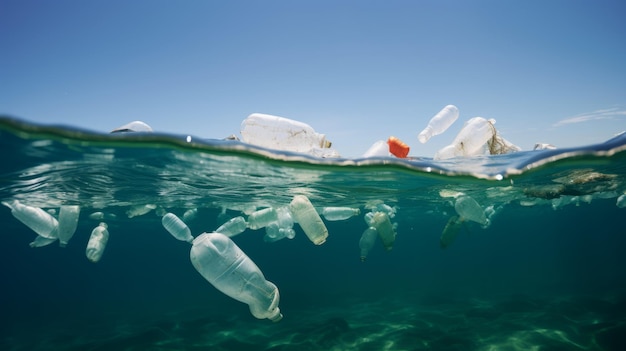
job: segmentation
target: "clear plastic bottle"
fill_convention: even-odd
[[[243,121],[241,127],[241,133],[243,142],[267,148],[305,153],[310,153],[313,148],[330,148],[331,142],[326,140],[325,135],[317,133],[312,127],[307,124],[297,121],[281,117],[258,113],[254,113]]]
[[[622,208],[626,207],[626,194],[623,194],[619,196],[616,201],[616,205],[618,208]]]
[[[438,135],[444,132],[458,119],[459,115],[459,111],[457,107],[453,105],[447,105],[433,117],[432,117],[427,126],[423,131],[419,133],[418,137],[419,141],[423,144],[427,142],[432,136]]]
[[[324,243],[328,236],[328,231],[323,221],[307,197],[303,195],[295,195],[290,205],[290,209],[294,219],[300,226],[309,239],[316,245],[320,245]]]
[[[249,305],[251,313],[255,318],[262,319],[266,318],[277,323],[283,318],[279,306],[279,292],[276,286],[265,278],[262,272],[250,258],[228,237],[219,233],[203,233],[194,239],[190,253],[190,258],[193,266],[205,279],[221,292],[234,299]]]
[[[41,236],[38,235],[29,245],[31,248],[42,247],[49,245],[56,241],[58,239],[53,239],[45,238]]]
[[[61,247],[65,247],[69,241],[73,236],[76,230],[80,213],[80,206],[76,205],[65,205],[60,208],[58,220],[58,235],[59,243]]]
[[[456,198],[454,206],[457,213],[462,219],[469,220],[476,222],[482,225],[487,225],[488,221],[486,217],[484,209],[473,198],[468,195],[461,195]]]
[[[321,211],[322,216],[329,221],[333,221],[346,220],[352,217],[360,214],[360,208],[342,207],[324,207]]]
[[[395,242],[396,233],[395,232],[393,226],[390,221],[389,217],[386,213],[382,212],[375,212],[371,220],[371,225],[376,228],[376,229],[383,245],[387,251],[391,250]]]
[[[162,224],[165,229],[175,238],[181,241],[185,241],[190,243],[194,240],[190,230],[186,224],[178,217],[172,213],[166,213],[162,218]]]
[[[11,201],[6,201],[1,203],[9,208],[10,208],[13,216],[36,233],[41,236],[48,239],[56,239],[58,236],[58,221],[51,215],[42,209],[37,207],[24,205],[17,200],[13,200]]]
[[[97,227],[93,229],[86,248],[86,256],[90,261],[95,263],[99,262],[103,254],[109,239],[109,234],[106,223],[102,222]]]
[[[495,122],[493,119],[487,120],[481,117],[474,117],[466,122],[461,130],[455,138],[452,144],[445,147],[440,150],[435,154],[434,159],[445,159],[455,157],[468,157],[488,154],[489,149],[487,144],[496,134],[496,130],[494,126]]]
[[[388,142],[384,140],[380,140],[376,142],[360,157],[364,158],[375,157],[388,157],[392,155],[390,154]]]
[[[243,216],[238,216],[229,220],[216,229],[215,232],[220,233],[229,237],[233,237],[244,232],[247,228],[247,223]]]
[[[368,227],[362,234],[359,242],[360,252],[360,258],[362,262],[364,262],[375,244],[378,234],[376,228],[372,227]]]
[[[260,229],[265,227],[269,224],[273,222],[277,221],[278,217],[275,209],[271,207],[265,208],[254,212],[249,215],[247,221],[249,229],[255,230]]]

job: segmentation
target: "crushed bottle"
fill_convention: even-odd
[[[360,257],[361,261],[364,262],[375,244],[378,234],[376,228],[372,227],[368,227],[362,234],[360,240],[359,239]]]
[[[65,247],[73,236],[76,230],[80,213],[80,206],[76,205],[65,205],[60,207],[58,222],[58,235],[59,243],[61,247]]]
[[[102,222],[97,227],[93,229],[86,248],[86,256],[89,261],[96,263],[100,261],[103,255],[105,249],[108,242],[109,236],[108,227],[106,223]]]
[[[203,233],[194,239],[190,253],[190,258],[193,266],[208,282],[221,292],[234,299],[249,305],[251,314],[258,319],[268,319],[275,322],[280,321],[283,317],[278,306],[280,298],[278,288],[271,282],[265,279],[264,275],[255,263],[228,237],[219,233]]]
[[[21,203],[17,200],[10,201],[3,201],[2,204],[10,208],[13,216],[40,236],[49,239],[57,239],[58,235],[58,221],[51,215],[49,213],[38,207],[28,206]]]

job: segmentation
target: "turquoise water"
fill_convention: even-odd
[[[0,201],[15,200],[53,212],[63,205],[81,205],[81,214],[76,234],[64,249],[55,242],[45,247],[29,248],[36,234],[13,217],[7,207],[0,208],[2,231],[0,238],[0,350],[542,350],[626,350],[626,232],[623,221],[626,210],[617,199],[626,191],[626,136],[620,136],[601,144],[569,149],[522,152],[516,154],[439,162],[426,159],[323,160],[251,147],[234,141],[207,140],[185,135],[145,134],[105,134],[68,128],[34,125],[20,120],[0,118],[0,142],[4,157],[0,171]],[[212,231],[228,219],[260,208],[286,206],[296,194],[307,195],[315,207],[346,206],[361,208],[361,215],[342,221],[325,221],[330,235],[322,246],[313,245],[296,224],[296,238],[270,243],[263,241],[264,230],[248,230],[232,239],[280,290],[283,320],[277,323],[253,318],[246,305],[224,295],[202,278],[189,262],[190,244],[173,239],[160,224],[164,210],[182,216],[188,209],[197,209],[196,217],[187,221],[193,235]],[[360,262],[359,238],[367,227],[362,216],[377,202],[396,208],[397,238],[389,252],[378,241],[364,262]],[[459,191],[474,198],[490,217],[488,226],[464,220],[455,239],[444,250],[439,243],[446,223],[455,215],[454,197]],[[102,221],[108,224],[110,239],[101,261],[93,264],[84,255],[91,230]]]

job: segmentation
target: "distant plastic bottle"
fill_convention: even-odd
[[[392,155],[390,154],[388,142],[384,140],[380,140],[376,142],[360,157],[364,158],[375,157],[388,157]]]
[[[193,241],[193,237],[189,228],[179,217],[172,213],[166,213],[162,218],[162,224],[165,229],[175,238],[181,241],[185,241],[190,243]]]
[[[249,229],[255,230],[260,229],[265,227],[269,224],[273,222],[277,221],[278,217],[275,209],[271,207],[268,207],[254,212],[249,215],[247,221]]]
[[[188,223],[195,219],[197,215],[198,211],[198,209],[196,208],[191,208],[193,209],[189,209],[184,212],[182,220],[186,223]]]
[[[342,207],[323,207],[321,211],[321,215],[328,221],[335,221],[346,220],[352,217],[360,214],[360,208]]]
[[[216,229],[215,232],[220,233],[229,237],[232,237],[242,233],[247,229],[247,223],[244,217],[238,216],[229,220]]]
[[[441,149],[435,154],[434,159],[446,159],[454,157],[468,157],[489,154],[487,142],[496,136],[496,130],[494,126],[496,121],[493,119],[487,120],[481,117],[474,117],[466,122],[461,130],[454,139],[453,143]]]
[[[454,206],[457,213],[462,219],[473,221],[478,223],[482,225],[487,225],[488,221],[486,217],[484,209],[471,197],[468,195],[461,195],[456,198]]]
[[[456,238],[462,227],[463,220],[458,216],[452,216],[449,220],[443,230],[440,239],[440,246],[442,249],[446,248],[454,242]]]
[[[51,239],[45,238],[41,236],[38,235],[29,245],[31,248],[42,247],[46,246],[51,244],[57,240],[56,238]]]
[[[221,292],[234,299],[249,305],[250,311],[255,318],[262,319],[266,318],[277,323],[284,316],[280,313],[279,302],[280,298],[278,288],[271,282],[266,280],[262,272],[250,258],[228,237],[219,233],[203,233],[194,239],[190,253],[190,258],[193,266],[208,282]]]
[[[372,227],[375,227],[383,245],[387,251],[392,249],[395,242],[396,233],[390,221],[389,217],[386,213],[382,212],[375,212],[371,220]]]
[[[453,105],[447,105],[433,117],[431,119],[428,124],[426,128],[419,133],[418,137],[419,141],[423,144],[427,142],[432,136],[438,135],[444,132],[458,119],[459,115],[459,111],[457,107]]]
[[[61,247],[65,247],[73,236],[76,230],[80,213],[80,206],[76,205],[62,205],[59,212],[58,223],[58,235],[59,243]]]
[[[323,221],[307,197],[303,195],[295,195],[290,204],[290,209],[293,217],[300,226],[309,239],[316,245],[320,245],[324,243],[328,236],[328,231]]]
[[[622,208],[626,207],[626,194],[622,194],[617,198],[616,205],[618,208]]]
[[[375,244],[378,234],[376,228],[372,227],[368,227],[363,233],[359,241],[360,253],[360,258],[362,262],[364,262]]]
[[[52,215],[40,208],[31,206],[24,205],[17,200],[13,200],[11,201],[3,201],[2,204],[10,208],[13,216],[40,236],[49,239],[57,239],[58,235],[58,221]]]
[[[86,248],[86,256],[88,260],[95,263],[99,262],[103,254],[109,239],[109,234],[106,223],[102,222],[97,227],[93,229]]]
[[[253,113],[242,122],[241,129],[242,141],[250,144],[273,149],[305,153],[310,153],[313,148],[330,148],[331,144],[326,138],[324,134],[317,133],[312,127],[307,124],[297,121],[281,117],[257,113]]]

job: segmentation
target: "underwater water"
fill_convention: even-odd
[[[104,134],[64,127],[41,126],[5,117],[0,119],[0,143],[3,156],[0,171],[0,201],[16,201],[57,214],[61,205],[79,205],[81,210],[76,233],[65,248],[56,242],[40,248],[28,246],[38,235],[12,216],[10,208],[0,206],[0,312],[0,350],[556,350],[626,350],[626,200],[626,136],[622,135],[601,144],[577,148],[523,152],[514,154],[435,162],[428,158],[321,159],[257,148],[234,141],[204,140],[188,135],[142,134]],[[341,221],[324,220],[330,234],[323,245],[314,245],[295,224],[296,238],[266,243],[263,229],[245,231],[232,239],[280,290],[280,308],[284,318],[278,323],[254,318],[246,305],[221,293],[196,271],[189,260],[190,244],[173,238],[160,223],[164,211],[180,216],[195,208],[198,214],[185,220],[194,236],[214,230],[231,217],[248,215],[256,209],[288,205],[295,195],[306,195],[315,207],[346,206],[360,209],[360,215]],[[363,263],[358,242],[367,225],[363,217],[381,202],[395,209],[396,235],[392,250],[385,250],[379,239]],[[93,264],[84,254],[91,232],[100,222],[106,222],[110,236],[101,261]],[[486,224],[459,218],[455,205],[460,193],[475,200],[485,214]],[[443,231],[450,222],[456,231]]]

